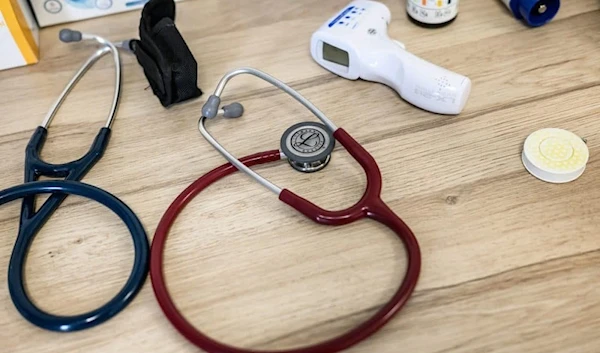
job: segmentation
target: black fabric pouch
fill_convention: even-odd
[[[139,39],[130,40],[130,47],[135,54],[138,62],[142,67],[152,89],[164,107],[168,107],[174,104],[199,97],[204,93],[197,86],[197,62],[175,24],[175,0],[151,0],[143,7],[139,28]]]

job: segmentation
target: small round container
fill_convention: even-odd
[[[536,131],[527,137],[524,143],[522,154],[522,162],[529,173],[541,180],[552,183],[566,183],[574,180],[580,177],[584,171],[589,158],[589,150],[582,138],[568,131],[554,128],[547,128]]]
[[[406,0],[408,18],[414,23],[420,26],[428,28],[439,28],[450,24],[456,19],[459,9],[459,0]]]
[[[557,14],[561,6],[560,0],[502,0],[508,9],[513,13],[514,17],[525,22],[528,25],[532,27],[537,27],[545,25],[553,19]]]

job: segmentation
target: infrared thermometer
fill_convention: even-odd
[[[310,47],[312,58],[324,68],[342,77],[352,80],[360,79],[384,84],[392,88],[405,100],[415,106],[430,112],[447,115],[456,115],[461,113],[468,99],[471,89],[471,82],[469,78],[435,65],[408,52],[403,44],[388,37],[387,30],[391,17],[390,11],[384,4],[373,1],[358,0],[353,2],[329,19],[312,35]]]

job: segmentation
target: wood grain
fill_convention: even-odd
[[[600,351],[600,291],[596,284],[600,271],[600,190],[597,186],[600,179],[600,63],[600,1],[592,0],[565,1],[555,21],[539,29],[528,29],[513,19],[499,1],[462,1],[459,19],[450,27],[429,31],[410,24],[403,11],[404,1],[384,0],[393,13],[389,32],[419,56],[472,78],[474,90],[463,115],[443,118],[411,107],[386,86],[360,81],[347,81],[323,70],[309,57],[308,40],[314,29],[347,1],[245,1],[187,0],[178,4],[177,24],[199,63],[199,85],[206,94],[199,100],[164,109],[154,97],[136,59],[123,53],[124,93],[108,151],[83,181],[110,191],[129,204],[143,222],[150,238],[169,203],[192,181],[225,161],[200,136],[196,128],[201,105],[225,72],[239,66],[256,66],[293,86],[360,141],[377,160],[384,178],[383,198],[413,229],[422,247],[423,268],[417,290],[405,309],[384,329],[348,352],[419,353],[466,352],[590,353]],[[275,200],[274,196],[242,175],[234,175],[202,192],[180,215],[167,241],[166,278],[177,304],[193,324],[213,337],[235,346],[275,350],[315,343],[344,332],[365,319],[390,297],[402,278],[406,260],[404,250],[392,233],[370,220],[339,228],[317,226]],[[35,239],[26,266],[27,286],[38,306],[55,314],[74,314],[93,309],[111,298],[124,283],[132,264],[132,244],[128,233],[117,217],[99,205],[75,196],[69,198]],[[78,352],[179,353],[199,351],[174,330],[158,307],[148,280],[136,300],[115,318],[88,331],[64,334],[46,332],[31,325],[18,314],[9,298],[5,269],[0,277],[0,351],[13,353]],[[37,65],[0,72],[0,154],[3,158],[0,190],[22,182],[24,149],[30,136],[73,73],[91,52],[88,44],[64,45],[57,40],[58,26],[41,31],[42,61]],[[285,94],[256,79],[242,76],[229,84],[224,101],[242,100],[247,110],[244,120],[211,122],[209,129],[237,156],[277,147],[281,133],[294,122],[315,118]],[[112,87],[112,64],[105,58],[79,83],[52,126],[42,157],[51,162],[66,162],[84,154],[108,112]],[[585,173],[576,182],[555,186],[532,178],[520,164],[521,145],[528,134],[544,126],[568,129],[587,139],[591,157]],[[282,163],[256,168],[263,175],[329,209],[340,209],[359,200],[366,183],[362,171],[342,148],[336,148],[330,166],[319,174],[301,175]],[[137,36],[138,11],[69,24],[71,28],[97,33],[114,40]],[[18,225],[19,203],[0,207],[0,268],[7,268]]]

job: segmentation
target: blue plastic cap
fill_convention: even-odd
[[[529,26],[536,27],[544,25],[553,19],[559,11],[560,5],[560,0],[511,0],[510,5],[511,9],[516,18],[523,19]]]

